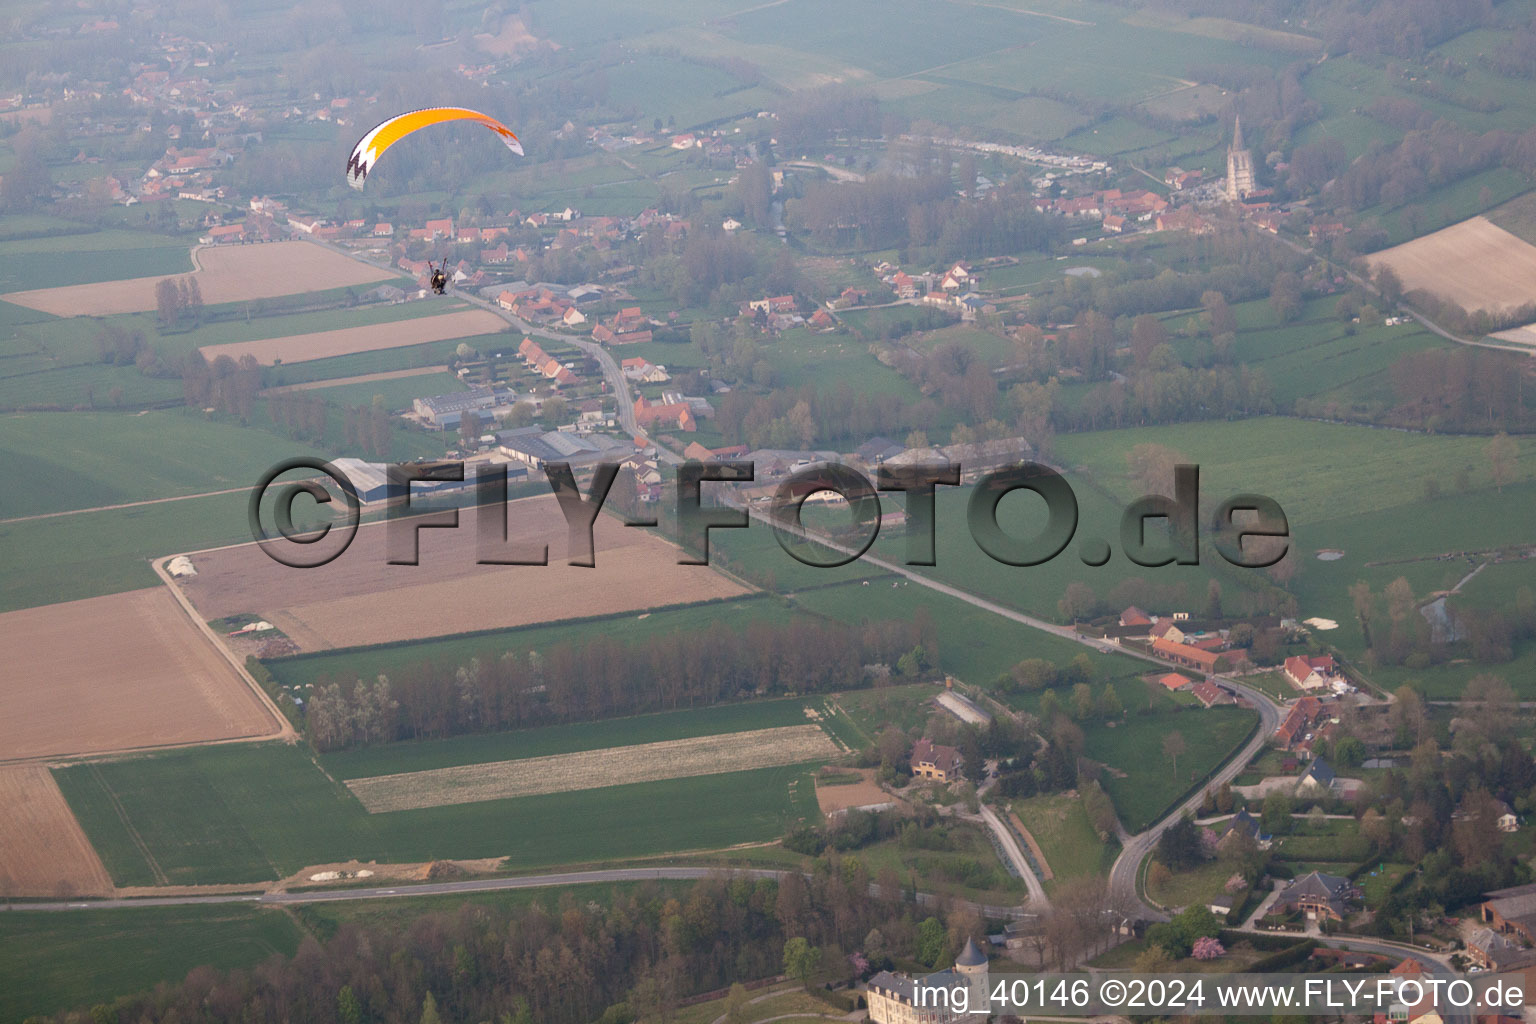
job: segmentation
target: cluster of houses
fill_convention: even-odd
[[[473,412],[485,422],[505,417],[519,402],[527,402],[539,407],[544,399],[537,391],[521,392],[515,388],[491,382],[465,391],[414,399],[411,417],[429,430],[458,430],[465,414]],[[525,337],[516,351],[528,372],[543,381],[551,393],[580,384],[582,380],[575,363],[565,363],[552,356],[532,338]],[[475,366],[460,369],[460,378],[468,378]]]
[[[644,396],[637,397],[634,403],[633,410],[637,424],[643,429],[652,428],[674,429],[692,433],[698,429],[698,420],[713,416],[713,406],[705,398],[685,396],[679,392],[663,391],[660,402],[652,402]]]
[[[571,288],[543,283],[505,288],[498,292],[496,302],[502,308],[525,320],[542,325],[576,327],[586,323],[587,318],[579,308],[579,303],[592,301],[602,296],[602,290],[585,285]]]
[[[1167,616],[1153,616],[1135,606],[1129,606],[1118,617],[1118,628],[1105,631],[1105,639],[1146,644],[1151,654],[1182,667],[1209,675],[1232,669],[1247,661],[1243,650],[1231,648],[1224,630],[1205,630],[1191,621],[1188,613],[1176,612]]]
[[[1235,695],[1229,690],[1207,679],[1196,681],[1178,673],[1168,673],[1157,677],[1157,682],[1170,692],[1189,692],[1205,707],[1209,708],[1215,705],[1235,703]]]
[[[1126,192],[1116,189],[1107,189],[1070,197],[1040,198],[1034,203],[1037,212],[1054,214],[1068,218],[1100,220],[1106,232],[1117,233],[1125,231],[1128,225],[1150,222],[1158,215],[1169,210],[1170,203],[1158,194],[1145,189]]]
[[[556,387],[566,386],[576,383],[579,379],[573,368],[548,355],[542,347],[530,337],[525,337],[519,347],[518,352],[529,371],[540,375],[548,380]]]
[[[911,301],[917,300],[957,311],[963,319],[974,320],[979,313],[996,310],[976,290],[980,283],[980,275],[966,262],[957,262],[942,274],[929,272],[913,275],[888,262],[883,261],[872,268],[881,281],[889,286],[897,299]],[[841,303],[849,293],[845,291],[835,303]]]
[[[637,383],[650,384],[665,383],[671,379],[664,365],[653,364],[643,357],[630,357],[622,360],[620,366],[622,375],[628,380]]]
[[[652,322],[639,306],[632,306],[621,309],[606,321],[595,324],[591,332],[594,341],[614,346],[621,345],[650,343],[653,339]]]

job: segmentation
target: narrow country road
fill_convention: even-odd
[[[787,870],[747,868],[699,867],[617,868],[447,882],[409,883],[387,886],[256,893],[228,893],[118,899],[12,903],[0,904],[0,911],[41,911],[56,912],[143,907],[244,903],[248,904],[286,906],[354,900],[446,895],[597,884],[631,883],[657,880],[692,881],[723,873],[776,880],[792,873]],[[987,918],[1002,919],[1022,916],[1020,908],[967,903]],[[918,904],[940,904],[948,901],[946,896],[920,892],[916,894]],[[871,884],[871,893],[878,896],[880,889]]]

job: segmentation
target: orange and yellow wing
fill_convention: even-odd
[[[374,127],[355,146],[348,161],[346,171],[348,184],[353,188],[361,190],[370,171],[379,158],[396,142],[419,129],[450,121],[469,120],[479,123],[499,135],[510,150],[520,156],[524,153],[518,137],[501,122],[481,112],[459,107],[435,107],[411,111],[391,118]]]

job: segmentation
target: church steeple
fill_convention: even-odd
[[[1226,198],[1233,202],[1239,202],[1256,189],[1256,179],[1252,156],[1244,145],[1240,117],[1234,118],[1234,133],[1232,142],[1227,155],[1227,177],[1225,187]]]

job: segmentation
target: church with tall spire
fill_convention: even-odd
[[[1244,146],[1240,117],[1235,118],[1233,140],[1228,150],[1225,194],[1228,201],[1239,202],[1257,189],[1251,153]]]

